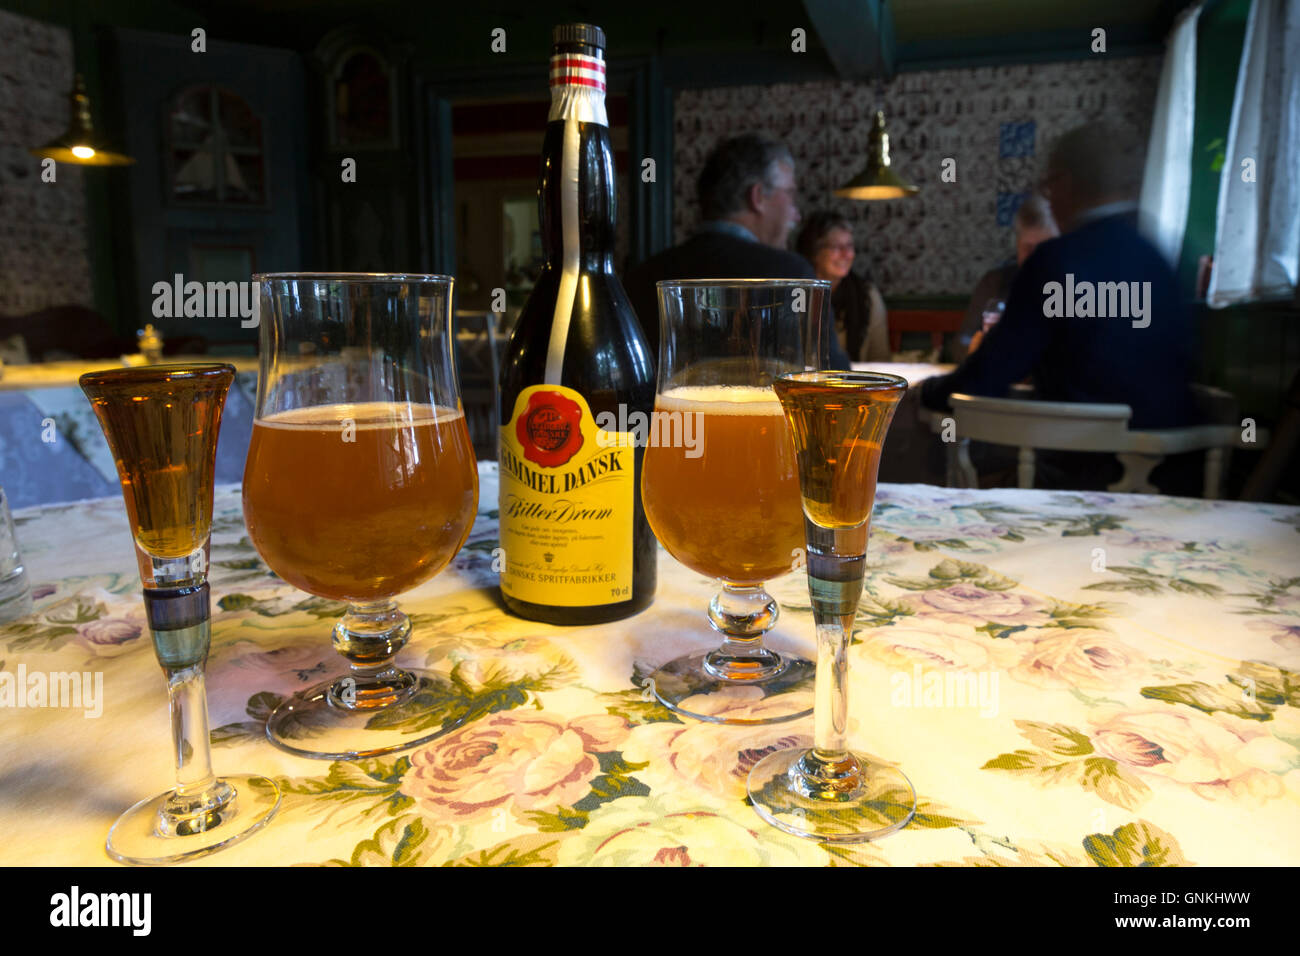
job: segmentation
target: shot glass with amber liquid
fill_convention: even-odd
[[[226,395],[235,373],[231,365],[198,364],[110,370],[85,374],[79,379],[103,430],[115,460],[133,538],[149,629],[168,688],[176,778],[175,788],[135,804],[111,828],[105,849],[115,860],[140,864],[179,863],[231,846],[265,826],[279,808],[280,792],[269,778],[253,775],[214,775],[211,764],[205,673],[211,634],[210,594],[207,573],[212,519],[217,438]]]

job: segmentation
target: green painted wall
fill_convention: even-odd
[[[1199,258],[1213,253],[1220,178],[1221,155],[1227,140],[1250,0],[1212,0],[1201,16],[1198,27],[1196,114],[1192,152],[1193,173],[1186,231],[1178,275],[1190,298],[1194,291]],[[1261,304],[1213,310],[1198,303],[1196,313],[1204,342],[1199,381],[1227,389],[1238,397],[1244,414],[1270,426],[1281,413],[1285,391],[1300,365],[1300,314],[1293,306]]]
[[[1194,292],[1199,256],[1213,253],[1221,158],[1226,143],[1250,0],[1220,0],[1209,5],[1199,20],[1197,35],[1197,82],[1192,153],[1192,180],[1187,225],[1180,264],[1179,274],[1188,293]]]

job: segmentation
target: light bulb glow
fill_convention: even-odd
[[[74,146],[70,149],[73,155],[81,159],[89,159],[95,155],[95,150],[88,146]]]

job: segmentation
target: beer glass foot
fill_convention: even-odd
[[[389,667],[374,674],[338,677],[303,691],[280,704],[267,719],[266,734],[272,744],[295,755],[327,760],[348,760],[374,757],[408,751],[454,730],[464,722],[469,706],[462,702],[462,695],[446,676],[434,672]]]
[[[661,703],[678,714],[707,722],[738,725],[759,725],[786,722],[809,716],[813,713],[815,664],[797,655],[758,648],[763,653],[748,677],[728,679],[715,676],[717,650],[675,659],[652,673],[646,683]],[[731,658],[729,670],[744,674],[743,662]],[[755,695],[753,688],[761,690],[761,695]]]
[[[120,862],[141,865],[156,865],[186,862],[233,846],[264,827],[278,809],[282,795],[274,781],[260,775],[223,775],[213,786],[214,800],[197,802],[185,812],[177,811],[179,795],[171,790],[139,802],[120,816],[111,829],[106,842],[107,855]]]
[[[753,766],[748,779],[748,793],[755,811],[768,823],[790,834],[829,843],[855,843],[878,839],[903,829],[916,815],[916,794],[906,775],[894,767],[857,752],[848,754],[846,760],[820,777],[807,772],[812,750],[788,749],[768,755]]]

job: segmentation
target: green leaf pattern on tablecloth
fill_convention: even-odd
[[[1140,567],[1112,566],[1106,570],[1121,575],[1121,579],[1104,581],[1084,586],[1090,590],[1119,591],[1153,595],[1170,591],[1175,593],[1208,597],[1216,597],[1223,593],[1223,588],[1216,584],[1181,577],[1160,575]]]
[[[1083,840],[1084,849],[1097,865],[1107,867],[1166,866],[1187,865],[1182,853],[1174,837],[1149,822],[1141,821],[1116,828],[1111,834],[1092,834]]]
[[[426,864],[430,831],[426,823],[419,816],[409,815],[387,822],[379,827],[371,839],[359,843],[348,861],[333,859],[325,865],[357,867],[381,865],[410,867]]]
[[[510,867],[555,866],[560,842],[553,838],[548,838],[544,832],[496,844],[484,850],[479,850],[442,864],[451,867]]]
[[[1035,747],[1001,754],[985,763],[981,769],[1001,771],[1026,777],[1042,786],[1075,784],[1095,793],[1102,799],[1126,809],[1133,809],[1144,801],[1150,789],[1131,772],[1119,766],[1115,760],[1096,756],[1094,745],[1087,735],[1072,727],[1016,720],[1020,733]]]
[[[647,698],[645,690],[630,690],[620,692],[603,694],[601,699],[607,702],[606,712],[624,718],[632,726],[651,723],[683,723],[682,719],[651,695]]]
[[[1180,683],[1182,684],[1143,687],[1141,691],[1143,697],[1192,707],[1207,714],[1219,712],[1250,720],[1266,721],[1272,719],[1271,709],[1243,695],[1240,690],[1229,685],[1214,686],[1201,682]]]
[[[986,590],[997,591],[1008,590],[1016,586],[1016,581],[997,572],[982,564],[952,559],[945,559],[932,567],[927,578],[904,578],[894,577],[886,578],[887,583],[903,589],[915,591],[948,588],[958,583],[967,583]]]
[[[1190,866],[1174,836],[1144,819],[1115,828],[1111,833],[1095,833],[1084,836],[1079,847],[1035,841],[1019,844],[1006,839],[994,840],[972,834],[972,841],[981,852],[981,856],[930,864],[935,866],[1022,867],[1066,866],[1121,867]]]

